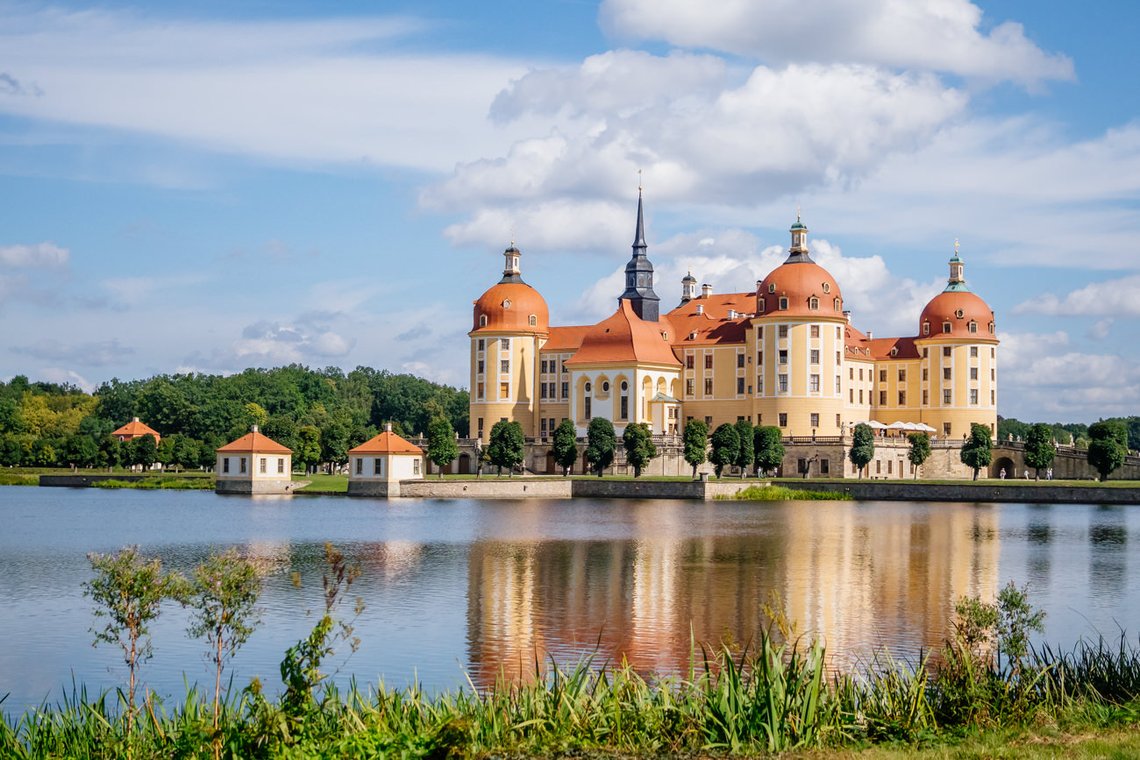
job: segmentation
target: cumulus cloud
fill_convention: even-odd
[[[50,242],[43,242],[29,245],[23,244],[0,246],[0,265],[15,268],[60,268],[65,266],[69,263],[70,253],[67,249]]]
[[[290,363],[344,357],[351,351],[355,341],[331,329],[327,322],[327,315],[301,315],[296,321],[287,323],[264,320],[248,325],[242,330],[241,337],[233,343],[232,354],[241,361],[260,363]]]
[[[455,245],[475,245],[493,248],[515,241],[522,251],[571,249],[594,251],[611,249],[622,241],[632,241],[633,225],[629,207],[606,201],[576,201],[569,198],[531,204],[518,204],[505,207],[480,209],[467,220],[446,227],[443,234]]]
[[[1140,316],[1140,274],[1091,284],[1059,297],[1051,292],[1017,305],[1015,313],[1039,313],[1053,315],[1128,316]]]
[[[758,0],[697,5],[684,0],[604,0],[600,13],[603,25],[615,35],[640,39],[661,40],[683,47],[719,50],[770,62],[843,61],[945,72],[985,80],[1008,80],[1032,87],[1049,80],[1073,80],[1073,62],[1064,55],[1046,53],[1026,37],[1022,25],[1012,22],[1001,23],[984,33],[982,10],[966,0],[868,0],[855,4],[841,0]]]
[[[67,362],[83,366],[94,367],[106,366],[121,363],[124,358],[135,354],[135,349],[124,345],[116,338],[111,340],[75,343],[68,343],[53,339],[42,340],[34,344],[22,346],[15,346],[11,350],[15,353],[43,360],[58,362]]]

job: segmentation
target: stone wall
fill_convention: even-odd
[[[220,479],[216,481],[215,492],[221,494],[261,495],[263,494],[282,495],[291,494],[295,486],[291,480],[286,478],[280,479],[272,479],[244,480],[234,480]]]
[[[447,499],[454,498],[478,498],[501,499],[536,498],[555,499],[570,498],[572,494],[572,479],[553,479],[492,477],[478,480],[449,480],[427,479],[402,482],[399,496],[405,497]]]
[[[780,483],[792,489],[841,492],[861,501],[926,501],[980,503],[1080,503],[1103,504],[1140,504],[1140,488],[1119,488],[1092,486],[1075,486],[984,482],[955,484],[933,484],[884,481],[853,481],[833,482],[816,480]]]

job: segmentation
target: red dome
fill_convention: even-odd
[[[947,290],[935,296],[922,311],[919,324],[919,338],[935,338],[942,337],[996,340],[994,312],[980,297],[971,292],[963,290],[951,291]]]
[[[757,316],[767,316],[826,317],[843,318],[843,303],[841,291],[836,281],[826,269],[809,260],[786,262],[771,272],[760,284],[757,291]]]
[[[500,282],[489,289],[474,302],[473,332],[489,331],[546,334],[548,330],[549,317],[546,303],[542,296],[531,286],[521,282]]]

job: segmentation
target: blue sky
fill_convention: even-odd
[[[945,284],[947,259],[959,238],[969,284],[995,308],[1001,340],[999,414],[1027,419],[1079,420],[1140,412],[1140,84],[1140,4],[1039,2],[765,0],[709,6],[680,0],[328,3],[49,4],[0,2],[0,376],[69,381],[90,389],[105,380],[184,371],[224,372],[300,361],[311,366],[375,366],[465,386],[470,302],[500,276],[502,249],[513,240],[522,248],[524,277],[547,297],[554,323],[592,323],[611,312],[632,238],[639,168],[645,188],[649,250],[664,304],[678,299],[685,270],[722,292],[746,290],[781,261],[797,206],[802,209],[816,257],[837,276],[857,326],[878,335],[914,335],[921,306]]]

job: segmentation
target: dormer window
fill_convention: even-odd
[[[822,290],[825,294],[830,293],[830,284],[826,282],[825,282],[821,284]]]
[[[779,310],[788,310],[788,301],[787,297],[779,297]]]
[[[994,322],[990,322],[989,325],[989,332],[991,335],[994,334],[995,330],[995,326]]]
[[[774,282],[770,282],[768,286],[768,292],[771,294],[775,293],[776,286],[775,286]]]
[[[968,332],[973,333],[977,333],[977,323],[974,321],[970,321],[968,324]]]
[[[757,298],[757,304],[758,312],[763,313],[765,310],[765,302],[763,298]]]
[[[531,326],[537,326],[537,315],[531,314],[528,318],[528,324]]]
[[[943,322],[942,331],[945,335],[951,333],[952,327],[951,323],[949,321]]]
[[[955,316],[960,319],[964,317],[964,311],[961,309],[957,309],[955,312]]]
[[[891,357],[896,357],[898,353],[898,348],[896,347],[892,347],[889,352]]]
[[[819,309],[819,299],[813,296],[808,300],[809,309],[815,311]]]
[[[508,299],[504,299],[501,305],[504,310],[508,310],[511,308],[512,302]]]
[[[487,314],[481,314],[479,318],[479,326],[484,327],[488,324]]]
[[[837,297],[834,300],[834,311],[840,312],[842,307],[841,299]]]

